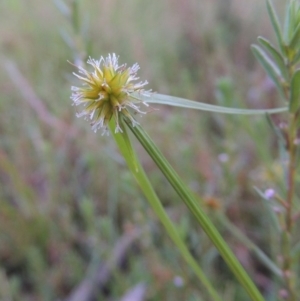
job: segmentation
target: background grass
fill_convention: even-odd
[[[0,300],[75,300],[74,294],[84,279],[92,281],[94,274],[107,272],[91,300],[121,300],[127,291],[139,284],[145,285],[146,291],[144,300],[207,300],[206,293],[185,265],[172,243],[165,234],[130,175],[111,138],[94,134],[87,123],[75,117],[75,108],[70,105],[70,86],[75,81],[71,74],[73,67],[66,62],[73,59],[72,49],[66,45],[67,35],[72,32],[72,27],[51,1],[0,1],[0,47],[1,53],[0,94],[0,184]],[[264,108],[282,105],[273,86],[250,52],[250,46],[258,35],[272,36],[264,1],[210,0],[142,1],[134,0],[82,1],[80,5],[81,22],[86,30],[83,34],[87,41],[89,55],[95,58],[114,52],[120,55],[120,63],[140,63],[140,77],[149,81],[149,88],[159,92],[205,102],[238,107]],[[282,171],[277,159],[276,140],[264,117],[232,117],[159,106],[159,111],[155,111],[140,119],[140,123],[150,134],[176,169],[196,194],[204,198],[206,207],[239,258],[263,292],[271,300],[274,286],[268,270],[253,258],[251,253],[227,231],[218,218],[218,214],[224,214],[269,255],[275,255],[278,248],[272,215],[267,207],[255,192],[253,186],[264,189],[281,185]],[[160,197],[193,253],[226,300],[248,300],[210,243],[149,158],[137,145],[143,163]],[[81,50],[80,40],[75,39],[76,46]],[[137,286],[143,292],[144,286]],[[122,256],[114,256],[119,251]]]

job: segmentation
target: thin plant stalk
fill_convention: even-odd
[[[299,117],[295,114],[290,114],[290,124],[288,132],[288,153],[289,159],[287,173],[287,189],[286,204],[287,204],[285,220],[285,227],[282,234],[282,250],[283,262],[282,267],[286,285],[286,289],[288,290],[288,301],[297,301],[295,286],[295,277],[293,271],[292,241],[294,224],[293,215],[293,205],[295,194],[295,185],[297,154],[297,146],[296,142],[297,134],[297,121]]]
[[[113,119],[112,119],[109,125],[112,134],[118,147],[130,170],[155,213],[158,217],[166,230],[168,234],[175,244],[183,257],[199,279],[206,288],[212,300],[217,301],[222,301],[222,300],[202,270],[197,262],[189,251],[186,245],[178,233],[179,232],[167,214],[149,180],[133,149],[125,127],[121,118],[120,122],[123,132],[122,134],[115,134],[115,125]]]
[[[199,206],[192,193],[184,183],[154,143],[149,136],[139,125],[135,126],[126,118],[124,118],[127,125],[138,140],[165,176],[174,189],[184,202],[195,217],[212,242],[214,244],[225,261],[238,280],[248,293],[253,301],[263,301],[264,299],[258,289],[244,269],[237,259],[236,257],[220,234],[216,228],[204,212]]]
[[[288,301],[297,301],[295,270],[293,268],[293,259],[292,244],[293,232],[295,224],[294,215],[294,208],[295,190],[297,167],[297,156],[298,146],[297,133],[299,126],[300,111],[299,106],[299,83],[295,83],[294,79],[299,76],[299,72],[296,69],[296,65],[292,63],[288,55],[286,58],[289,77],[288,80],[286,99],[290,101],[290,113],[288,116],[288,125],[286,131],[286,144],[288,163],[287,161],[286,176],[285,220],[281,236],[282,246],[282,272],[284,277],[287,296],[284,298]],[[298,92],[297,102],[294,102],[293,95],[295,91]],[[293,49],[288,48],[289,52]]]
[[[299,281],[296,276],[297,267],[294,260],[292,247],[294,234],[295,220],[294,212],[295,208],[295,196],[297,165],[297,151],[299,151],[299,140],[297,140],[297,132],[299,128],[300,110],[300,71],[299,67],[300,43],[300,6],[299,1],[291,0],[287,2],[283,31],[273,5],[272,0],[267,0],[267,7],[273,28],[276,34],[279,50],[275,49],[270,42],[263,38],[258,39],[263,48],[253,45],[252,49],[255,55],[279,91],[282,97],[289,106],[289,114],[286,121],[279,126],[273,127],[278,138],[280,148],[284,154],[282,158],[282,164],[284,168],[286,177],[285,184],[285,197],[281,198],[277,198],[284,211],[278,215],[280,223],[281,252],[278,257],[285,285],[279,292],[279,296],[282,300],[293,301],[299,300],[299,295],[297,291],[299,285]]]
[[[225,215],[221,213],[222,214],[218,214],[218,219],[224,226],[224,227],[228,229],[233,236],[234,236],[245,245],[248,249],[248,250],[252,251],[261,262],[262,263],[275,275],[281,279],[283,278],[282,271],[261,249],[246,236],[244,235],[242,231],[231,222],[230,221]]]

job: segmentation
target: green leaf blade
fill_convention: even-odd
[[[289,44],[289,47],[295,51],[298,50],[300,42],[300,25],[299,23],[295,30]]]
[[[199,223],[204,231],[212,241],[227,264],[238,280],[243,286],[253,301],[263,301],[265,300],[253,282],[239,262],[217,229],[195,199],[193,195],[186,185],[182,181],[180,177],[165,158],[149,136],[139,125],[133,126],[130,120],[125,120],[127,125],[156,164],[163,173],[171,185],[187,206]]]
[[[271,0],[267,0],[267,8],[270,19],[274,30],[276,35],[279,46],[282,52],[283,52],[284,48],[284,44],[283,40],[282,33],[278,19],[277,15],[272,2]]]
[[[268,56],[263,49],[256,45],[252,45],[251,48],[252,51],[257,60],[258,60],[265,70],[270,78],[271,78],[282,96],[284,97],[284,93],[282,85],[283,78],[281,76],[279,68],[276,65]]]
[[[300,60],[300,50],[298,50],[293,59],[291,63],[293,65],[297,64]]]
[[[298,69],[294,74],[291,81],[291,87],[290,100],[290,104],[289,109],[291,113],[295,113],[299,110],[300,106],[300,69]]]
[[[280,75],[286,80],[287,80],[289,76],[288,73],[287,67],[286,67],[284,59],[280,52],[278,52],[278,51],[269,41],[262,37],[258,37],[258,40],[261,45],[270,53],[275,62],[277,66],[280,71]]]
[[[141,94],[136,94],[135,97],[148,104],[152,104],[169,105],[171,106],[206,111],[217,113],[231,114],[244,115],[255,115],[274,114],[281,113],[287,111],[289,108],[285,107],[270,109],[243,109],[226,107],[199,102],[194,101],[186,99],[162,94],[154,93],[150,96],[144,96]]]
[[[221,301],[221,298],[203,271],[188,249],[183,240],[179,235],[178,230],[169,217],[161,203],[148,178],[131,144],[129,136],[126,134],[115,133],[115,123],[113,117],[108,125],[115,141],[131,172],[151,206],[153,210],[160,220],[168,234],[175,244],[183,257],[209,292],[211,299],[209,300]],[[124,126],[121,130],[125,130]]]

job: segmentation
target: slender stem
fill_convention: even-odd
[[[160,169],[178,194],[187,206],[194,215],[201,226],[216,247],[227,264],[238,280],[246,290],[253,301],[264,301],[263,297],[251,279],[248,275],[218,231],[204,212],[199,206],[193,195],[162,154],[148,135],[140,126],[134,126],[126,117],[124,121],[145,149]]]
[[[282,272],[280,268],[258,247],[237,227],[223,214],[218,214],[218,218],[221,222],[230,232],[233,235],[245,245],[250,251],[254,252],[254,253],[259,260],[271,271],[277,276],[282,279]]]
[[[289,132],[289,139],[288,143],[289,151],[289,155],[288,176],[288,181],[287,204],[287,209],[286,224],[287,228],[286,230],[291,234],[293,226],[292,210],[293,208],[293,201],[295,190],[295,185],[296,163],[296,146],[295,141],[296,137],[295,118],[293,115],[291,118],[291,124]]]
[[[289,158],[287,174],[287,190],[286,203],[287,205],[286,210],[285,225],[285,229],[283,229],[282,238],[283,246],[282,250],[283,262],[282,266],[288,295],[287,301],[296,301],[295,283],[295,277],[292,270],[292,237],[294,224],[293,213],[293,203],[295,191],[296,160],[297,147],[295,141],[297,134],[297,129],[296,125],[297,117],[295,114],[290,114],[290,123],[288,135],[288,148]]]
[[[212,300],[217,301],[221,301],[221,299],[204,272],[202,270],[197,262],[191,254],[184,242],[180,236],[178,231],[166,212],[155,192],[131,145],[126,129],[122,124],[122,118],[120,124],[123,130],[123,134],[114,134],[114,128],[113,119],[110,124],[110,129],[115,140],[130,170],[150,204],[153,210],[163,225],[168,234],[175,244],[183,257],[207,290]]]

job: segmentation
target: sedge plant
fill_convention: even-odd
[[[133,134],[158,167],[205,232],[237,279],[245,289],[253,301],[261,301],[265,300],[258,288],[242,266],[207,214],[201,207],[191,191],[170,164],[142,126],[136,120],[133,113],[146,114],[149,104],[161,104],[220,113],[247,115],[266,115],[277,136],[282,152],[283,164],[286,170],[285,191],[277,191],[269,188],[265,193],[255,188],[263,198],[278,201],[283,208],[278,217],[280,226],[280,240],[282,247],[278,256],[277,264],[249,240],[243,236],[240,231],[229,224],[229,229],[250,249],[256,252],[261,261],[274,273],[279,284],[278,299],[293,301],[300,300],[299,284],[296,267],[293,263],[299,256],[299,245],[294,241],[293,236],[295,225],[300,216],[297,185],[299,165],[299,148],[300,140],[299,136],[300,118],[300,70],[296,67],[300,59],[300,3],[295,0],[288,1],[283,31],[272,3],[268,0],[267,5],[268,13],[277,38],[278,48],[262,37],[257,38],[260,45],[252,45],[253,53],[274,83],[283,100],[283,105],[279,108],[256,110],[222,107],[171,96],[154,93],[145,89],[147,82],[138,80],[137,73],[140,67],[136,64],[130,67],[125,64],[119,64],[119,57],[114,53],[96,60],[90,57],[87,62],[91,67],[75,64],[79,71],[74,73],[77,78],[83,85],[73,86],[71,98],[78,111],[77,116],[89,120],[94,131],[102,130],[104,135],[111,133],[132,174],[169,235],[188,264],[208,291],[211,300],[222,300],[214,285],[210,282],[178,233],[176,227],[167,214],[144,170],[132,145],[129,132]],[[285,113],[284,121],[279,125],[275,124],[270,116],[276,113]],[[228,224],[227,220],[223,221]]]

